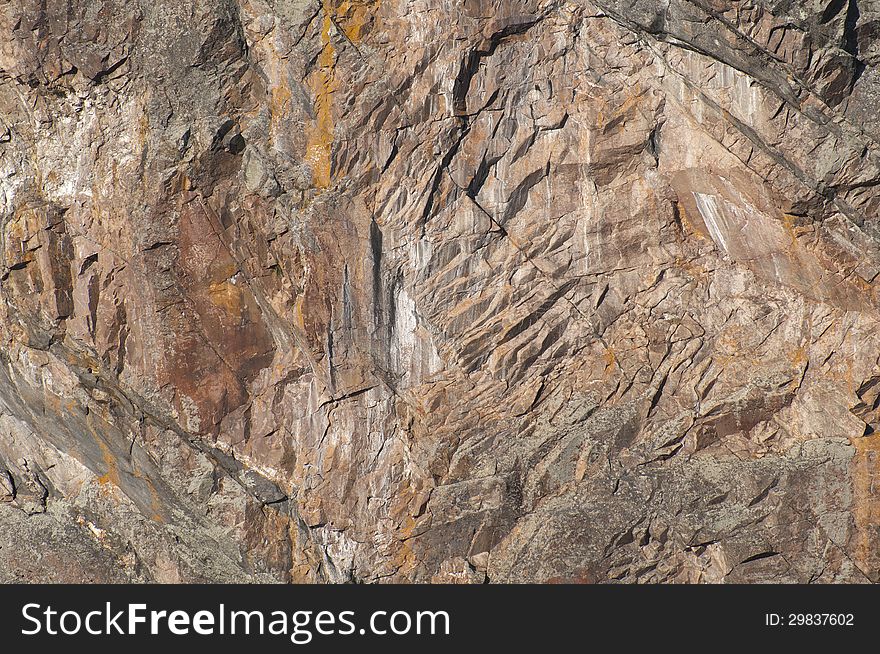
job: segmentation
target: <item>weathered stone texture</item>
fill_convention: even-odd
[[[0,14],[0,581],[567,582],[880,582],[880,144],[880,4],[874,0],[120,0],[9,0]]]

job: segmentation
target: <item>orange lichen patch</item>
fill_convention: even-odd
[[[296,327],[303,331],[305,330],[305,325],[304,304],[305,296],[301,295],[296,298],[294,306],[294,319]]]
[[[852,462],[853,486],[853,513],[856,529],[854,551],[853,555],[856,563],[864,571],[874,576],[875,582],[877,573],[880,568],[880,499],[880,437],[880,433],[851,440],[856,452]]]
[[[872,297],[876,289],[875,284],[867,281],[857,274],[852,274],[846,278],[848,282],[855,286],[860,291]]]
[[[417,535],[417,527],[422,524],[410,516],[407,516],[397,530],[395,535],[398,540],[398,543],[390,560],[390,565],[400,573],[413,569],[418,563],[418,558],[413,550],[412,545],[413,538]]]
[[[807,352],[804,347],[800,347],[789,354],[789,358],[795,366],[800,366],[808,362],[809,357]]]
[[[790,237],[792,245],[795,245],[800,237],[814,233],[814,226],[802,224],[803,219],[792,214],[784,213],[783,212],[781,222],[784,232]]]
[[[26,237],[25,232],[25,228],[21,220],[21,216],[14,215],[6,225],[7,237],[12,237],[22,242]]]
[[[783,214],[782,221],[783,229],[790,239],[790,246],[796,246],[798,234],[796,224],[796,217],[790,214]]]
[[[605,367],[604,371],[606,375],[609,374],[617,362],[616,357],[614,352],[611,348],[607,348],[603,356]]]
[[[346,36],[351,42],[356,43],[360,41],[364,27],[368,25],[374,17],[381,0],[343,0],[336,9],[335,13],[337,21],[343,29]]]
[[[96,479],[99,485],[106,487],[114,486],[122,490],[119,468],[117,460],[110,448],[104,441],[96,436],[95,441],[101,451],[103,461],[107,468],[107,472]],[[140,481],[148,488],[151,497],[149,510],[153,513],[148,517],[157,522],[166,522],[163,513],[163,503],[158,492],[148,474],[143,474],[135,468],[130,475]],[[146,507],[140,505],[143,511]]]
[[[321,31],[321,49],[314,72],[308,77],[307,84],[314,94],[315,121],[307,129],[306,162],[311,166],[313,174],[313,186],[320,189],[327,188],[332,182],[332,148],[334,140],[334,121],[333,114],[334,96],[338,88],[335,69],[337,53],[331,38],[331,29],[336,25],[343,31],[347,39],[353,43],[360,42],[364,29],[373,19],[379,0],[344,0],[334,7],[334,0],[322,0],[323,16]],[[271,108],[272,114],[285,112],[290,103],[290,91],[282,84],[274,88]]]
[[[703,230],[697,228],[694,223],[690,218],[683,203],[676,201],[675,206],[680,224],[684,233],[688,235],[695,235],[704,240],[710,240],[708,235],[703,232]]]
[[[309,76],[308,84],[315,94],[315,121],[307,130],[307,142],[305,159],[313,169],[313,186],[320,189],[330,186],[332,171],[331,158],[334,132],[333,111],[333,101],[337,86],[335,76],[336,50],[331,41],[331,28],[333,24],[333,9],[330,0],[323,0],[323,19],[321,31],[321,41],[322,49],[317,61],[317,69]]]
[[[96,480],[102,485],[112,484],[117,487],[121,486],[117,460],[115,456],[110,449],[100,438],[96,438],[95,441],[100,449],[103,461],[107,468],[107,472]]]
[[[210,284],[208,290],[208,294],[211,301],[214,305],[225,310],[230,313],[236,314],[240,313],[245,303],[242,291],[239,287],[228,279],[221,282],[215,282]]]
[[[12,217],[0,235],[0,242],[3,246],[2,256],[6,265],[10,267],[14,265],[32,261],[34,257],[29,241],[34,233],[30,224],[34,211],[25,211]]]

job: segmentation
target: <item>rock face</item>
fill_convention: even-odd
[[[862,0],[8,0],[0,12],[0,581],[561,582],[880,582],[880,267],[880,1]]]

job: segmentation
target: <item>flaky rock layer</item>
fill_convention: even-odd
[[[0,581],[587,582],[863,582],[880,580],[880,184],[880,2],[860,0],[9,0],[0,14]]]

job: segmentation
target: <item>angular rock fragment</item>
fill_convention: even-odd
[[[655,0],[171,0],[161,3],[12,0],[0,6],[0,581],[319,582],[855,583],[880,581],[880,301],[880,8],[866,0],[792,2]]]

